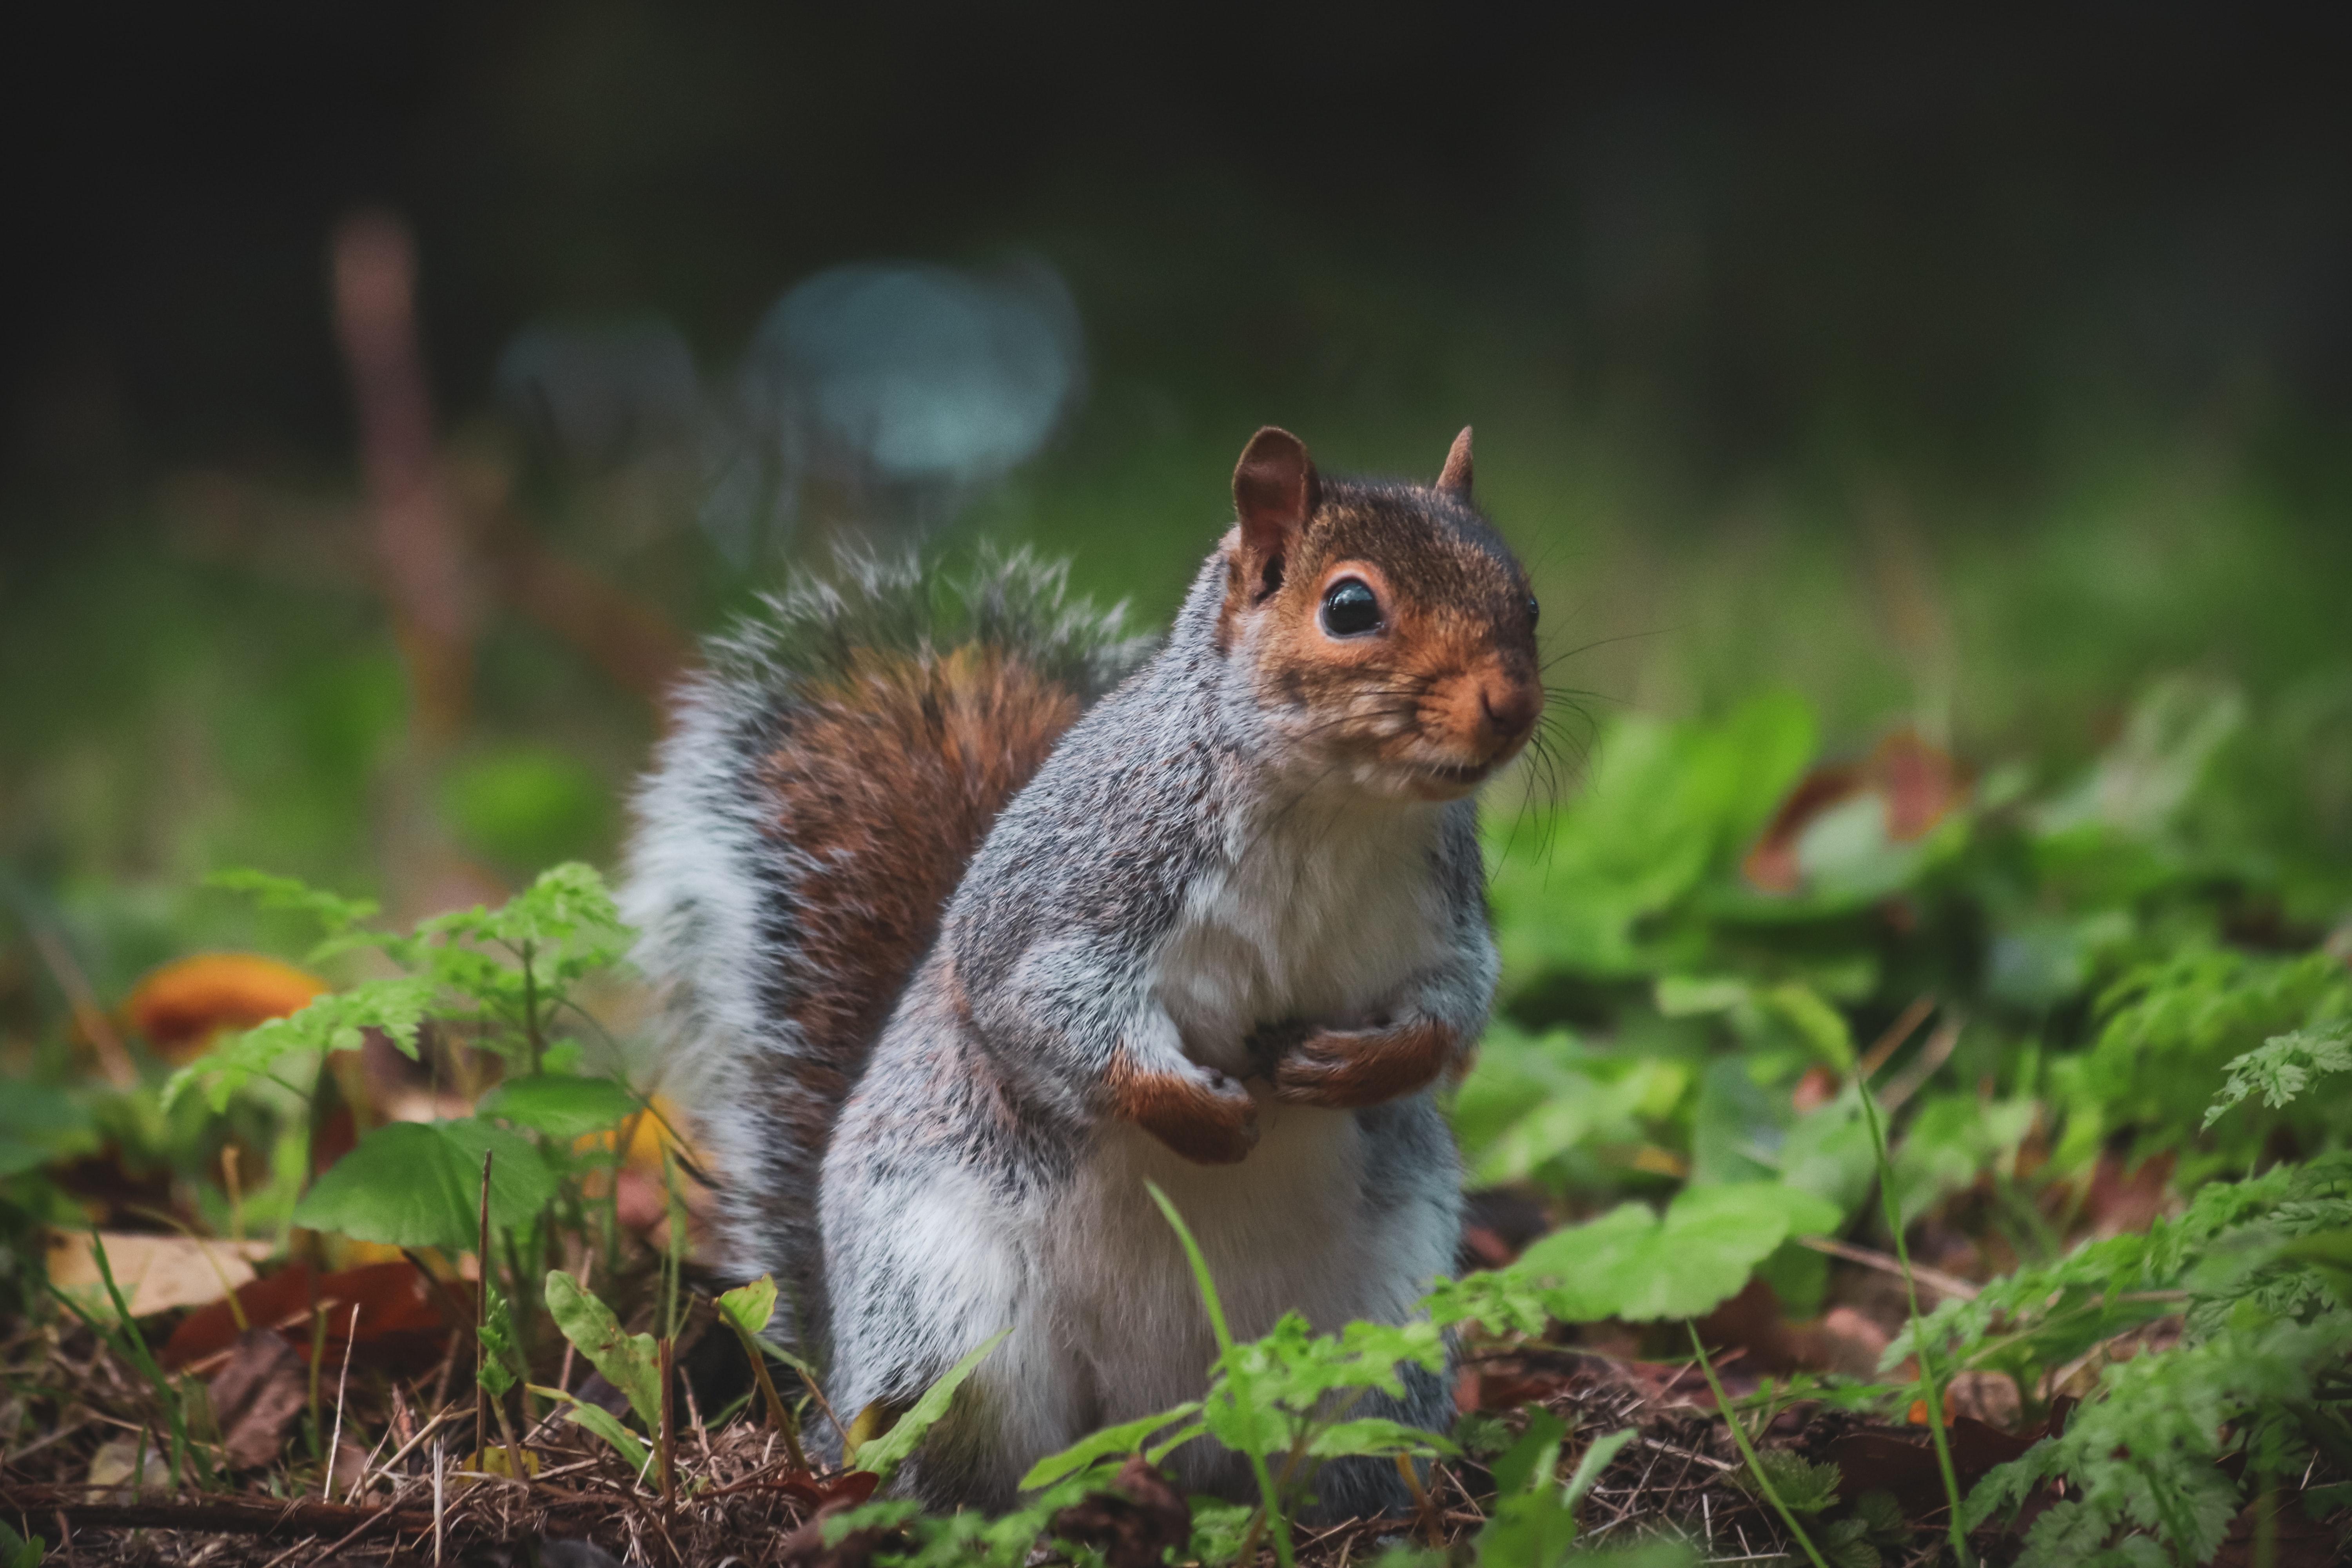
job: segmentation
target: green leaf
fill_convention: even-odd
[[[541,1396],[569,1404],[568,1418],[606,1441],[619,1452],[637,1475],[642,1476],[651,1461],[651,1452],[644,1442],[627,1430],[609,1411],[583,1401],[563,1390],[530,1384],[530,1390]]]
[[[1843,1016],[1810,986],[1790,981],[1763,992],[1760,1001],[1802,1037],[1824,1063],[1843,1074],[1854,1065],[1855,1055],[1850,1031]]]
[[[1496,1460],[1491,1469],[1499,1494],[1507,1496],[1546,1486],[1554,1479],[1561,1445],[1570,1428],[1563,1419],[1538,1406],[1528,1411],[1527,1427]]]
[[[1192,1400],[1160,1413],[1101,1429],[1062,1451],[1039,1459],[1017,1484],[1024,1492],[1048,1486],[1067,1476],[1082,1472],[1107,1458],[1121,1458],[1145,1450],[1155,1435],[1197,1413],[1202,1406]]]
[[[2039,1108],[2030,1100],[1984,1102],[1970,1094],[1937,1097],[1927,1101],[1914,1117],[1893,1157],[1894,1187],[1904,1223],[1911,1223],[1944,1196],[1969,1188],[1986,1167],[2014,1152],[2033,1128]]]
[[[453,1253],[474,1250],[478,1245],[483,1154],[493,1155],[488,1207],[493,1227],[509,1231],[533,1224],[556,1194],[555,1181],[536,1148],[518,1135],[477,1119],[393,1123],[374,1129],[317,1180],[293,1211],[294,1224],[359,1239],[404,1247],[436,1247]]]
[[[509,1079],[494,1089],[477,1107],[478,1115],[534,1129],[554,1138],[567,1141],[616,1125],[642,1109],[641,1102],[622,1085],[607,1079],[549,1074]]]
[[[1639,1204],[1627,1204],[1592,1222],[1554,1233],[1530,1247],[1512,1271],[1542,1285],[1539,1293],[1551,1315],[1571,1323],[1617,1317],[1633,1321],[1700,1316],[1740,1290],[1755,1269],[1787,1237],[1832,1230],[1842,1217],[1834,1205],[1808,1192],[1775,1183],[1685,1189],[1660,1216]]]
[[[1727,1011],[1749,1000],[1753,990],[1748,982],[1735,977],[1705,977],[1673,974],[1659,977],[1654,987],[1654,1006],[1666,1017],[1699,1016]]]
[[[1012,1331],[1008,1326],[967,1354],[934,1382],[907,1412],[885,1433],[858,1446],[853,1459],[856,1468],[887,1479],[950,1408],[955,1393],[979,1365]]]
[[[297,879],[274,875],[249,868],[231,868],[216,871],[205,879],[205,886],[250,894],[262,909],[306,913],[315,919],[326,933],[333,935],[376,915],[380,907],[374,900],[349,899],[313,888]]]
[[[608,1306],[572,1277],[559,1270],[547,1274],[544,1289],[549,1313],[566,1338],[625,1396],[649,1433],[660,1431],[662,1391],[656,1341],[650,1334],[627,1335]]]
[[[1843,1480],[1843,1472],[1833,1461],[1810,1462],[1796,1454],[1779,1449],[1758,1449],[1757,1463],[1782,1504],[1795,1513],[1815,1514],[1835,1504]],[[1761,1492],[1752,1468],[1738,1473],[1734,1479],[1745,1489]]]
[[[167,1112],[194,1084],[205,1084],[208,1102],[215,1112],[224,1110],[236,1092],[255,1079],[268,1074],[280,1060],[295,1053],[359,1050],[368,1028],[383,1030],[406,1055],[415,1057],[417,1030],[432,1001],[435,986],[429,979],[404,977],[366,982],[344,991],[321,994],[298,1011],[235,1036],[174,1074],[163,1089],[163,1103]]]
[[[739,1333],[753,1337],[764,1332],[772,1318],[778,1292],[772,1275],[769,1274],[723,1292],[715,1300],[715,1306]]]
[[[1477,1539],[1477,1568],[1555,1568],[1567,1558],[1579,1533],[1574,1512],[1555,1488],[1546,1488],[1500,1498]]]
[[[1588,1446],[1570,1479],[1565,1484],[1552,1485],[1566,1426],[1556,1418],[1538,1411],[1519,1443],[1497,1463],[1496,1473],[1502,1493],[1477,1542],[1479,1568],[1554,1568],[1570,1555],[1578,1533],[1575,1509],[1608,1465],[1635,1434],[1630,1429],[1601,1436]]]
[[[47,1544],[45,1537],[37,1535],[27,1538],[19,1536],[5,1521],[0,1521],[0,1568],[38,1568],[46,1553]]]
[[[1427,1429],[1383,1418],[1365,1417],[1334,1422],[1316,1430],[1307,1449],[1309,1456],[1327,1458],[1349,1456],[1448,1458],[1459,1453],[1452,1440]]]
[[[1587,1447],[1563,1489],[1565,1501],[1571,1508],[1584,1498],[1619,1452],[1636,1436],[1636,1430],[1629,1428],[1595,1438]]]
[[[2295,1100],[2317,1078],[2352,1069],[2352,1021],[2318,1028],[2299,1030],[2269,1037],[2263,1045],[2231,1060],[2227,1066],[2228,1080],[2205,1114],[2203,1125],[2209,1129],[2226,1111],[2259,1090],[2266,1106],[2278,1110]]]
[[[509,1303],[496,1285],[486,1279],[481,1287],[484,1293],[483,1311],[478,1331],[483,1353],[478,1373],[493,1399],[499,1399],[519,1379],[510,1363],[521,1363]]]

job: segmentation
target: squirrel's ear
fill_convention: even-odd
[[[1234,489],[1243,551],[1252,581],[1257,580],[1268,565],[1282,555],[1319,502],[1319,479],[1305,447],[1295,436],[1276,426],[1259,429],[1244,449],[1234,474]]]
[[[1466,500],[1471,495],[1473,478],[1472,428],[1465,426],[1454,440],[1435,485],[1437,490],[1454,493]]]

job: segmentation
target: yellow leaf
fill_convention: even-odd
[[[134,1318],[178,1308],[215,1302],[257,1278],[253,1263],[269,1256],[274,1245],[268,1242],[235,1242],[133,1233],[106,1233],[101,1236],[110,1268]],[[113,1313],[88,1232],[52,1233],[46,1261],[51,1284],[72,1296],[95,1315],[110,1320]]]

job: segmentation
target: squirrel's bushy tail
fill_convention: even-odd
[[[715,1182],[727,1264],[749,1276],[772,1271],[793,1311],[793,1335],[808,1352],[822,1351],[825,1315],[817,1214],[818,1173],[835,1118],[905,982],[932,940],[940,912],[990,824],[1084,709],[1140,660],[1143,644],[1122,635],[1119,613],[1065,602],[1063,568],[1023,553],[986,561],[967,578],[944,575],[915,560],[844,556],[833,582],[798,582],[709,647],[710,667],[683,686],[653,771],[638,788],[622,911],[641,931],[636,959],[662,998],[663,1087],[691,1110]]]

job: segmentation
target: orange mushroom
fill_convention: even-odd
[[[198,1055],[223,1031],[248,1028],[266,1020],[292,1014],[330,988],[325,982],[291,965],[255,953],[208,953],[176,960],[152,972],[137,985],[125,1006],[129,1020],[163,1056],[176,1063]]]

